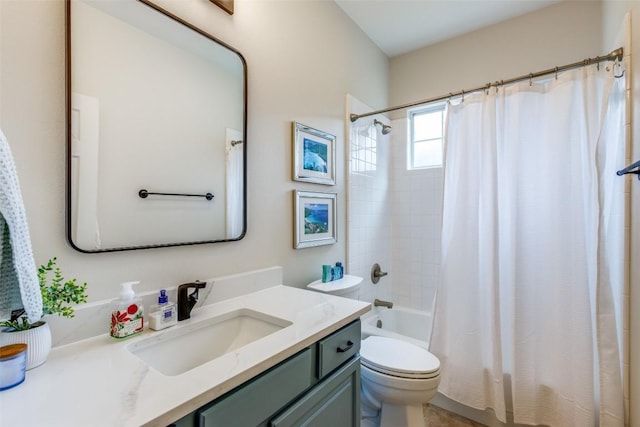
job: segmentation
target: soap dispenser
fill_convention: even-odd
[[[111,320],[111,336],[118,338],[124,338],[143,331],[144,324],[142,299],[136,296],[133,290],[133,285],[138,284],[138,281],[126,282],[121,284],[121,289],[120,298],[113,301],[113,306]]]
[[[334,281],[335,280],[339,280],[344,278],[344,268],[341,262],[336,262],[335,267]]]
[[[166,293],[166,290],[162,289],[158,298],[158,304],[151,306],[149,318],[149,327],[154,330],[160,330],[177,324],[177,316],[176,305],[172,302],[170,302]]]

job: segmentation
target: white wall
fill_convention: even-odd
[[[303,286],[320,277],[322,264],[346,259],[346,241],[344,127],[345,93],[351,93],[376,109],[387,105],[387,59],[333,2],[317,0],[290,1],[236,0],[235,15],[229,16],[211,2],[202,0],[157,0],[163,7],[230,44],[244,55],[248,64],[248,227],[247,236],[240,242],[91,255],[77,253],[65,241],[65,166],[64,3],[59,0],[33,1],[1,0],[0,10],[0,126],[9,140],[17,166],[37,263],[41,264],[56,255],[67,276],[88,282],[90,301],[116,297],[119,283],[128,280],[141,280],[139,291],[176,286],[181,283],[276,265],[284,266],[284,284]],[[291,121],[299,121],[337,136],[337,186],[329,187],[291,181],[292,158]],[[293,250],[292,189],[338,192],[338,244],[299,250]]]
[[[391,155],[391,139],[389,135],[382,135],[380,126],[373,123],[374,118],[388,125],[388,119],[378,116],[362,118],[349,125],[350,147],[348,202],[348,244],[347,249],[348,273],[364,278],[358,293],[361,301],[373,302],[376,298],[384,300],[398,302],[392,295],[392,288],[395,276],[392,263],[392,195],[390,191]],[[362,114],[371,111],[371,107],[348,95],[347,102],[348,113]],[[372,266],[377,263],[382,271],[389,273],[374,284],[371,278]]]
[[[393,120],[392,149],[393,166],[392,170],[393,242],[394,298],[400,305],[421,310],[432,311],[439,276],[442,209],[442,190],[443,176],[441,168],[433,168],[411,171],[407,171],[407,156],[406,143],[408,136],[408,118],[398,118]]]

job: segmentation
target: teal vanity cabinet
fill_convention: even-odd
[[[361,327],[359,319],[315,343],[253,379],[177,421],[174,425],[178,427],[272,427],[311,426],[351,427],[360,425],[360,362],[359,355]]]

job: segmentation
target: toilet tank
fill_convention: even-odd
[[[363,279],[361,277],[349,275],[345,275],[342,279],[324,283],[320,280],[315,281],[306,286],[307,288],[314,291],[348,298],[357,300],[360,286]]]

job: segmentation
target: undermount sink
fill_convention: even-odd
[[[185,326],[163,332],[127,346],[129,351],[163,374],[171,376],[181,374],[278,331],[292,324],[292,322],[250,309],[240,309]]]

